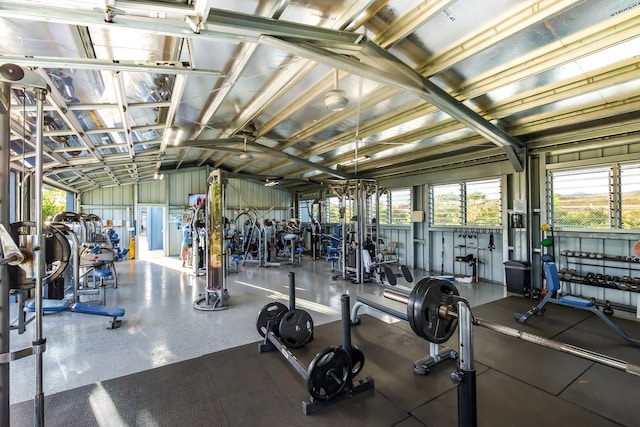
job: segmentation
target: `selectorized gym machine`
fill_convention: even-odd
[[[341,277],[345,280],[349,280],[355,283],[361,283],[372,280],[372,259],[376,257],[379,252],[379,242],[376,225],[373,219],[378,217],[378,199],[380,190],[375,180],[355,179],[330,183],[329,188],[340,199],[340,218],[342,234],[340,253],[340,257],[342,276],[334,276],[334,279]]]
[[[187,254],[188,258],[188,264],[193,270],[194,276],[199,276],[206,273],[206,257],[207,235],[206,228],[207,224],[206,219],[206,209],[205,200],[198,200],[198,203],[187,209],[183,215],[183,219],[187,218],[191,219],[190,236],[192,244]]]
[[[306,311],[295,308],[295,274],[289,272],[289,307],[279,302],[271,303],[264,306],[258,315],[257,326],[258,331],[265,341],[259,345],[259,352],[278,350],[284,357],[305,380],[310,397],[309,401],[302,401],[303,414],[307,415],[337,402],[354,396],[364,391],[373,389],[374,384],[371,378],[359,381],[357,385],[353,385],[353,378],[360,373],[364,365],[364,353],[352,345],[349,321],[349,310],[350,304],[348,295],[341,296],[342,319],[342,346],[329,346],[317,353],[306,369],[288,348],[301,348],[313,339],[313,321]]]
[[[385,291],[384,297],[407,305],[406,317],[414,333],[432,343],[443,343],[449,340],[458,328],[459,345],[457,370],[449,375],[451,380],[457,387],[458,395],[458,426],[477,427],[476,378],[476,374],[473,356],[473,340],[472,327],[477,326],[486,328],[499,333],[579,357],[639,376],[640,376],[640,366],[596,352],[536,335],[507,326],[494,323],[473,316],[468,301],[461,296],[453,283],[438,278],[426,278],[419,281],[408,296],[390,291]]]
[[[123,308],[106,305],[104,277],[113,277],[114,273],[108,268],[99,268],[100,262],[93,267],[92,274],[94,281],[92,287],[86,286],[73,289],[73,294],[70,301],[64,298],[64,293],[57,298],[42,299],[42,309],[44,313],[56,313],[64,311],[111,317],[110,329],[114,329],[120,326],[121,320],[125,313]],[[77,265],[77,253],[73,253],[73,247],[70,243],[76,235],[66,225],[59,223],[42,224],[45,232],[45,253],[46,275],[44,279],[44,285],[50,287],[58,281],[67,270]],[[15,328],[20,334],[25,332],[26,325],[35,319],[35,315],[27,319],[26,312],[35,313],[35,300],[25,301],[22,294],[35,286],[32,278],[32,266],[29,259],[22,262],[9,266],[10,286],[14,291],[18,305],[18,317]],[[23,253],[31,253],[28,240],[35,227],[34,222],[18,222],[10,224],[9,238],[16,243],[16,248]],[[99,294],[102,298],[89,302],[80,302],[80,295]],[[99,258],[98,252],[99,246],[95,246],[91,257]],[[77,272],[73,274],[77,277]]]

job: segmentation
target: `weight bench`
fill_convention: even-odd
[[[457,358],[457,352],[449,348],[445,347],[439,350],[438,344],[429,341],[430,350],[430,354],[422,359],[413,362],[413,368],[415,373],[421,375],[425,375],[429,373],[429,368],[445,360]],[[402,321],[409,322],[408,314],[383,305],[367,299],[361,296],[357,296],[356,301],[351,312],[351,325],[354,326],[360,324],[360,320],[358,316],[358,310],[362,307],[369,307]]]
[[[107,329],[115,329],[119,327],[121,323],[121,319],[117,319],[124,316],[125,312],[124,308],[92,304],[80,302],[76,302],[70,306],[70,311],[73,312],[111,317],[111,327]]]
[[[547,304],[554,304],[588,311],[596,315],[609,327],[624,340],[632,345],[640,347],[640,340],[634,339],[630,337],[602,312],[594,305],[593,301],[575,296],[569,295],[557,296],[561,288],[560,278],[555,263],[547,261],[544,265],[547,287],[547,293],[537,306],[532,308],[524,314],[518,313],[514,313],[515,318],[521,323],[525,323],[530,316],[534,314],[539,315],[543,314]]]
[[[124,308],[107,306],[80,302],[77,302],[72,304],[66,300],[43,299],[42,301],[43,313],[56,313],[68,310],[72,312],[111,317],[111,327],[106,329],[115,329],[119,327],[121,323],[121,319],[117,319],[124,316],[125,312]],[[24,309],[25,312],[35,312],[35,300],[31,299],[25,304]]]

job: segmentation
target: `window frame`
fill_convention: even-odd
[[[429,226],[449,228],[456,227],[484,228],[497,229],[503,228],[503,180],[499,177],[487,177],[483,178],[473,179],[445,183],[430,184],[428,192],[429,202]],[[494,206],[497,210],[494,221],[482,223],[478,222],[469,222],[470,210],[476,211],[478,209],[470,209],[475,204],[470,197],[479,191],[473,191],[477,184],[479,189],[482,185],[489,185],[493,182],[497,186],[497,190],[493,193],[485,192],[488,195],[497,193],[497,196],[487,198],[486,200],[495,200],[498,202],[493,202]],[[455,209],[439,209],[437,197],[439,195],[443,196],[448,194],[452,195],[450,204]],[[436,222],[437,216],[458,218],[456,220],[440,221]],[[450,189],[449,193],[446,193],[448,187]],[[437,191],[440,189],[444,191]]]
[[[613,163],[588,165],[570,168],[555,168],[547,170],[546,175],[547,214],[549,221],[556,229],[568,231],[582,231],[580,230],[603,232],[636,232],[640,224],[636,225],[630,223],[624,218],[634,218],[632,206],[634,206],[633,198],[637,197],[639,201],[635,203],[640,211],[640,186],[634,178],[640,175],[640,162],[615,162]],[[581,226],[574,226],[570,224],[557,222],[558,212],[556,200],[556,193],[557,181],[553,180],[555,176],[561,177],[587,175],[591,173],[607,173],[608,177],[607,188],[607,194],[599,194],[600,198],[607,196],[607,210],[604,215],[608,218],[608,224],[604,226],[578,224]],[[635,171],[631,175],[627,175],[627,171]],[[638,187],[633,191],[626,191],[630,188]]]
[[[411,217],[413,202],[413,193],[411,187],[398,187],[400,188],[388,189],[380,195],[378,200],[379,206],[378,210],[380,214],[380,218],[377,219],[378,223],[382,225],[403,226],[409,226],[411,223]],[[405,220],[403,221],[397,221],[400,217],[400,211],[407,209],[400,206],[408,205],[408,212],[404,214]],[[394,194],[396,195],[395,200],[401,199],[401,201],[394,201]],[[404,205],[400,205],[402,202]]]

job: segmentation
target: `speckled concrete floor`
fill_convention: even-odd
[[[43,322],[44,335],[47,339],[47,349],[43,356],[44,386],[45,395],[150,369],[260,340],[256,327],[256,318],[259,311],[267,302],[277,300],[287,304],[288,298],[289,271],[295,271],[297,306],[308,311],[317,325],[340,319],[340,296],[345,293],[352,296],[352,305],[357,294],[381,295],[383,288],[375,283],[355,284],[341,280],[331,280],[330,263],[305,257],[301,268],[279,267],[264,268],[248,265],[228,277],[228,286],[231,297],[228,310],[209,312],[195,310],[191,305],[204,290],[206,284],[204,276],[196,277],[188,270],[181,267],[181,261],[176,258],[151,258],[144,260],[128,260],[117,263],[118,289],[107,288],[107,305],[123,307],[126,311],[121,328],[108,331],[109,318],[69,312],[46,315]],[[33,399],[35,387],[35,361],[33,357],[27,357],[10,363],[10,402],[14,403]],[[478,284],[458,284],[459,291],[475,306],[507,296],[502,285],[482,283]],[[11,351],[29,347],[33,336],[33,325],[29,325],[27,331],[20,336],[16,330],[11,330],[10,343]],[[415,284],[422,275],[418,272],[414,272]],[[12,319],[15,318],[16,304],[12,304]],[[371,311],[374,316],[381,317],[377,312]]]

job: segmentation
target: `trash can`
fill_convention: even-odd
[[[524,288],[531,289],[531,267],[530,262],[511,260],[504,262],[507,291],[519,294],[523,294]]]

